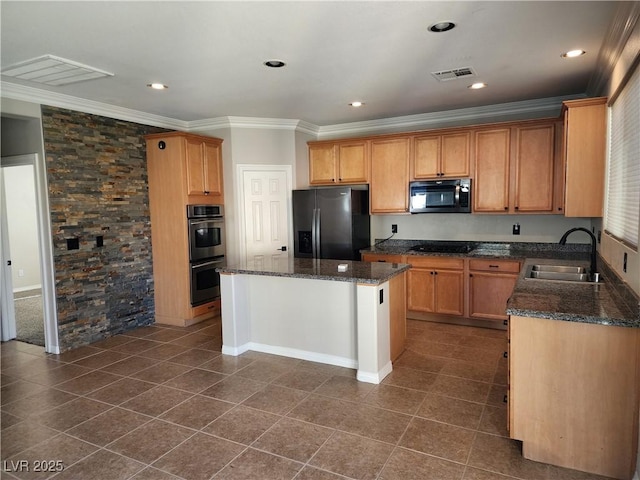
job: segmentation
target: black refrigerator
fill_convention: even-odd
[[[294,256],[300,258],[315,258],[349,260],[360,260],[359,250],[370,246],[369,192],[367,186],[352,186],[348,187],[321,187],[305,190],[293,190]]]

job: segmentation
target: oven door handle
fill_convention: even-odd
[[[219,260],[216,260],[203,263],[196,264],[192,264],[190,268],[194,269],[211,265],[217,264],[224,263],[225,260],[223,259]]]
[[[200,221],[189,220],[189,224],[192,225],[210,224],[214,224],[223,223],[223,219],[211,219],[207,220],[198,220]]]

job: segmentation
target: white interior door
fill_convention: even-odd
[[[246,253],[246,259],[258,262],[270,257],[277,258],[289,255],[290,249],[289,214],[291,199],[290,179],[288,169],[281,167],[262,167],[258,166],[254,169],[244,169],[242,173],[243,185],[243,206]]]
[[[2,263],[0,270],[0,302],[1,306],[0,313],[1,335],[0,340],[7,341],[16,338],[16,326],[12,279],[12,270],[11,266],[6,204],[3,169],[0,168],[0,259]]]

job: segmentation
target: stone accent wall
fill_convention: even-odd
[[[43,105],[42,118],[53,238],[59,341],[61,350],[69,350],[133,328],[154,323],[152,257],[145,142],[143,135],[165,131],[157,128]],[[79,249],[67,250],[67,239],[79,239]],[[97,247],[96,236],[104,236],[103,247]]]

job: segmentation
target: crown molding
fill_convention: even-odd
[[[562,102],[569,99],[584,98],[585,94],[515,102],[414,115],[324,126],[318,126],[302,120],[230,116],[190,121],[185,121],[159,116],[49,91],[2,81],[0,87],[2,97],[33,103],[48,105],[157,127],[189,132],[199,132],[227,128],[284,129],[308,134],[318,139],[332,137],[349,136],[415,130],[476,123],[513,120],[529,118],[559,116]]]
[[[68,109],[136,123],[170,129],[183,131],[188,129],[188,122],[161,116],[146,113],[131,109],[120,107],[67,95],[3,81],[0,84],[0,90],[2,97],[28,102]]]
[[[560,116],[562,101],[586,97],[584,94],[555,97],[459,109],[368,121],[334,125],[319,127],[318,139],[329,137],[382,133],[390,133],[394,131],[405,131],[482,123],[484,121],[489,122]]]
[[[47,105],[142,124],[175,130],[191,132],[229,128],[283,129],[298,131],[316,136],[319,130],[318,126],[302,120],[270,118],[228,116],[192,121],[184,121],[125,108],[31,87],[10,82],[2,81],[0,85],[0,92],[2,97],[33,103]]]
[[[607,87],[617,62],[623,52],[626,45],[636,26],[640,20],[640,2],[619,2],[618,8],[606,34],[598,55],[596,63],[596,67],[587,87],[587,92],[589,96],[599,96],[607,94]]]
[[[194,121],[188,122],[188,130],[191,132],[205,131],[226,128],[244,128],[267,129],[275,129],[290,130],[317,135],[319,127],[303,120],[271,118],[229,116]]]

